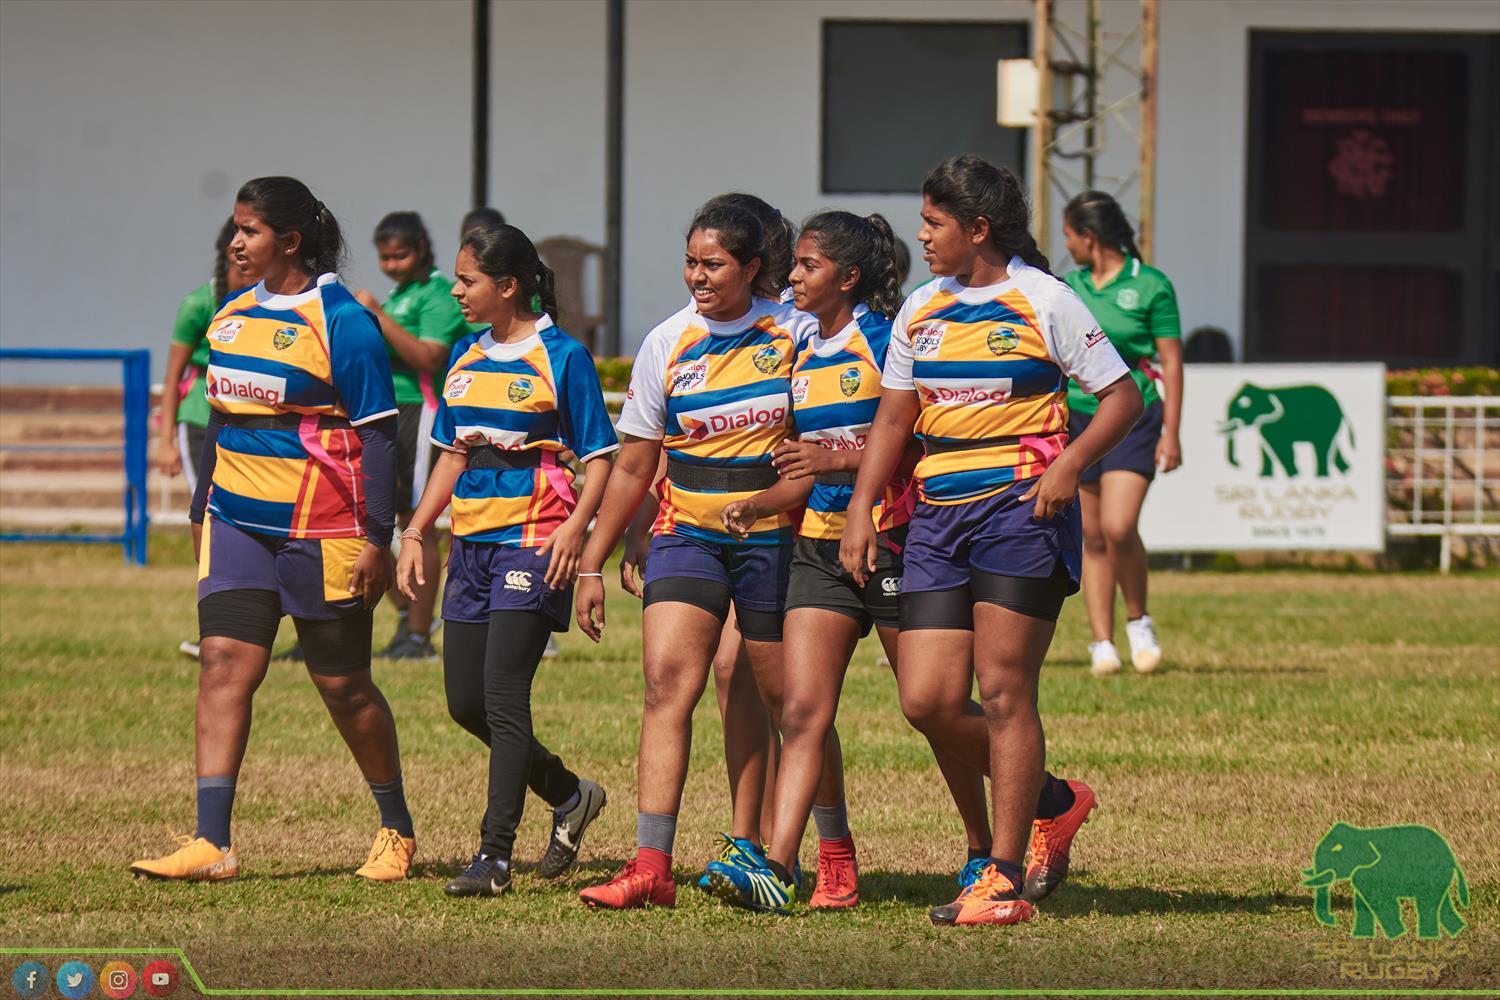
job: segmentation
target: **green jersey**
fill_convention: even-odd
[[[190,367],[184,373],[184,382],[189,377],[193,377],[191,388],[179,399],[177,422],[203,427],[207,426],[209,418],[209,405],[206,398],[206,379],[204,374],[209,362],[209,347],[206,337],[211,322],[218,309],[218,302],[211,282],[191,291],[180,303],[170,342],[191,348]]]
[[[1090,268],[1075,269],[1062,278],[1084,303],[1127,365],[1148,406],[1160,400],[1154,380],[1142,367],[1142,362],[1148,362],[1156,356],[1156,339],[1181,338],[1179,313],[1174,288],[1166,274],[1128,255],[1119,273],[1099,289],[1094,286]],[[1068,404],[1072,411],[1093,415],[1097,409],[1097,399],[1070,380]]]
[[[450,351],[454,344],[471,330],[451,292],[453,282],[434,268],[425,280],[410,282],[396,289],[383,306],[384,312],[393,320],[419,340],[439,342]],[[396,404],[400,406],[424,403],[419,374],[400,359],[394,349],[390,349],[390,354]],[[434,375],[432,384],[440,384],[448,361],[445,356],[441,370]]]

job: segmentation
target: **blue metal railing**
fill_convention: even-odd
[[[0,541],[117,543],[123,545],[126,561],[145,566],[147,560],[149,516],[146,500],[148,462],[147,451],[150,398],[150,351],[141,350],[39,349],[0,349],[0,361],[18,360],[55,361],[118,361],[123,370],[125,432],[123,445],[75,446],[0,446],[14,450],[123,450],[126,487],[124,494],[124,528],[121,534],[0,533]]]

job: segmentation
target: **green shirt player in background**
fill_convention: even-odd
[[[373,237],[382,272],[398,286],[382,306],[366,288],[355,291],[355,298],[375,315],[389,350],[398,411],[396,504],[401,528],[406,527],[433,463],[433,446],[429,440],[438,402],[433,387],[442,383],[453,345],[471,330],[451,294],[453,282],[435,267],[432,243],[421,217],[413,211],[388,213],[377,226]],[[411,602],[393,586],[390,593],[398,613],[398,633],[380,655],[398,659],[426,659],[437,655],[430,641],[439,573],[438,545],[435,531],[422,542],[425,585],[418,588],[417,599]]]
[[[1115,588],[1118,584],[1127,608],[1127,635],[1136,671],[1154,671],[1162,661],[1161,647],[1147,608],[1147,557],[1138,529],[1141,507],[1156,471],[1170,472],[1182,462],[1179,433],[1183,384],[1180,321],[1174,288],[1164,273],[1143,263],[1130,226],[1117,202],[1110,195],[1089,190],[1071,200],[1064,210],[1065,247],[1080,267],[1063,278],[1082,300],[1130,369],[1146,403],[1144,414],[1122,443],[1080,476],[1080,500],[1084,536],[1082,586],[1094,641],[1090,645],[1092,671],[1097,675],[1119,672],[1122,663],[1113,642]],[[1069,383],[1070,435],[1076,438],[1089,423],[1098,405],[1094,397]]]
[[[213,279],[193,290],[181,301],[173,327],[161,394],[154,462],[159,474],[170,477],[185,473],[189,494],[196,489],[198,469],[210,411],[206,396],[206,371],[209,359],[208,329],[222,301],[246,283],[231,258],[228,246],[236,231],[232,219],[226,221],[215,239]],[[183,655],[198,657],[198,643],[189,639],[178,646]]]

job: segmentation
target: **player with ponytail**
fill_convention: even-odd
[[[573,865],[583,833],[606,803],[603,788],[572,773],[533,734],[530,691],[549,636],[569,627],[572,591],[588,529],[605,489],[617,443],[592,358],[584,346],[554,324],[558,313],[553,276],[523,231],[504,224],[475,227],[464,236],[455,266],[454,296],[468,321],[486,325],[453,347],[431,439],[443,452],[405,532],[397,570],[397,584],[410,597],[428,581],[420,545],[444,509],[452,504],[452,545],[442,611],[445,624],[444,681],[450,715],[489,748],[488,794],[478,849],[466,869],[445,887],[451,896],[496,896],[511,889],[513,846],[528,786],[553,807],[552,836],[538,871],[553,879]],[[574,491],[574,474],[561,458],[568,451],[578,456],[587,474],[581,491]]]
[[[896,314],[882,379],[883,391],[850,501],[841,550],[842,564],[861,584],[880,572],[881,554],[873,519],[914,435],[924,451],[914,470],[918,498],[907,530],[899,608],[899,657],[903,712],[920,731],[942,738],[971,767],[992,777],[992,851],[954,902],[931,911],[936,924],[1012,924],[1032,917],[1032,904],[1053,890],[1065,873],[1070,842],[1095,802],[1089,786],[1048,776],[1036,696],[1039,673],[1062,603],[1077,587],[1082,540],[1076,499],[1079,473],[1121,439],[1142,411],[1140,397],[1122,361],[1074,294],[1052,275],[1029,230],[1029,212],[1019,179],[1009,170],[969,155],[943,161],[924,179],[920,242],[935,279],[916,290]],[[1067,379],[1071,377],[1101,401],[1092,427],[1070,443],[1067,433]],[[983,705],[977,714],[968,698],[974,674]]]

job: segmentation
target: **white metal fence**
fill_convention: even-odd
[[[1387,428],[1388,534],[1392,536],[1435,536],[1440,538],[1440,569],[1446,573],[1451,566],[1453,541],[1461,537],[1500,536],[1500,397],[1459,397],[1389,396]]]

